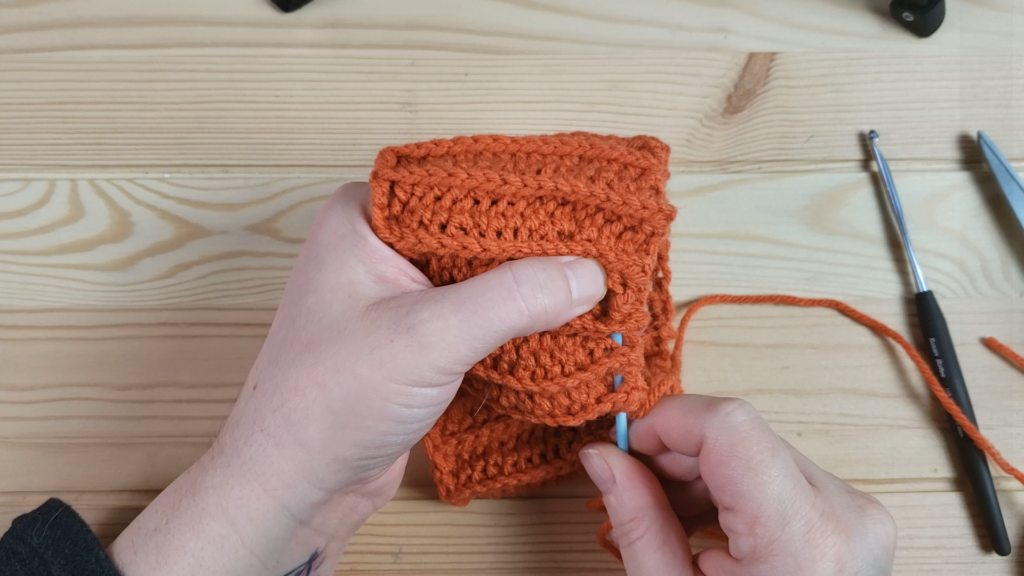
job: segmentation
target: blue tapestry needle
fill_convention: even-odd
[[[615,426],[616,430],[617,445],[623,451],[628,452],[628,427],[627,416],[625,412],[621,412],[616,415],[616,422]],[[613,382],[614,386],[614,390],[618,390],[622,383],[623,379],[623,375],[614,375]],[[622,337],[621,333],[614,333],[610,336],[618,345],[622,346]]]

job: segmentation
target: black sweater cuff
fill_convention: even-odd
[[[37,509],[15,519],[10,529],[0,540],[0,576],[120,576],[90,528],[70,506],[57,499],[50,499]]]

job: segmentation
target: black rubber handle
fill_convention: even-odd
[[[970,421],[977,426],[977,422],[948,328],[939,304],[931,290],[916,294],[916,302],[920,325],[932,364],[933,371],[947,394],[961,409]],[[971,487],[982,513],[993,549],[999,555],[1008,556],[1012,550],[986,456],[950,417],[950,421],[955,434],[955,441]]]
[[[892,0],[890,7],[890,14],[899,24],[919,37],[928,37],[938,30],[944,20],[945,12],[945,0]]]

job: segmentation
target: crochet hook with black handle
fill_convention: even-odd
[[[947,394],[961,409],[969,420],[977,427],[977,422],[963,376],[960,368],[947,324],[933,292],[928,289],[912,247],[900,203],[889,167],[879,149],[877,132],[871,131],[868,136],[874,157],[878,165],[890,210],[897,226],[912,270],[917,291],[915,298],[920,328],[926,344],[933,371]],[[1001,556],[1009,556],[1011,549],[1009,539],[986,457],[955,421],[950,418],[958,451],[971,487],[982,513],[993,550]]]

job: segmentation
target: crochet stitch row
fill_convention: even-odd
[[[669,289],[669,228],[676,211],[666,198],[669,148],[657,139],[643,136],[630,138],[574,133],[532,137],[478,136],[439,140],[386,148],[379,153],[371,177],[373,230],[383,241],[414,264],[437,286],[463,281],[510,260],[534,256],[574,255],[596,259],[605,267],[609,293],[599,306],[558,329],[509,341],[471,369],[453,403],[424,440],[434,479],[444,500],[462,506],[474,498],[503,496],[557,480],[578,470],[578,451],[586,442],[606,438],[615,413],[625,411],[633,419],[645,415],[662,395],[679,391],[679,368],[670,355],[674,309]],[[616,331],[623,334],[623,346],[616,345],[609,336]],[[612,389],[615,374],[625,377],[618,391]]]

